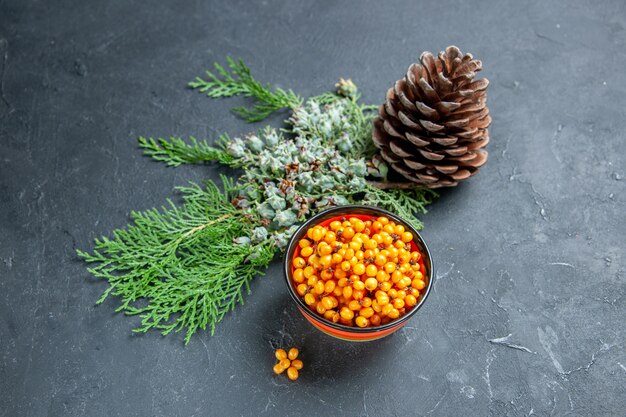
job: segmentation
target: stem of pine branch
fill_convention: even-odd
[[[368,181],[368,184],[372,186],[382,190],[395,189],[417,189],[422,188],[417,184],[409,182],[397,182],[375,181]]]

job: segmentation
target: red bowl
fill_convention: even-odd
[[[284,272],[289,294],[305,318],[317,329],[331,336],[348,341],[370,341],[384,337],[402,328],[410,318],[414,316],[424,303],[430,292],[433,285],[433,265],[430,251],[418,231],[404,220],[392,213],[376,207],[357,205],[348,205],[328,209],[315,215],[298,228],[290,240],[284,259]],[[348,326],[328,320],[311,310],[304,302],[302,298],[296,293],[292,276],[293,270],[292,261],[299,253],[300,249],[298,242],[305,236],[308,229],[316,225],[327,226],[334,220],[344,217],[356,217],[362,220],[369,220],[383,215],[402,225],[413,234],[414,239],[411,243],[413,250],[419,250],[422,255],[420,262],[423,266],[425,280],[427,284],[425,291],[421,292],[418,303],[405,314],[397,319],[382,325],[363,328]]]

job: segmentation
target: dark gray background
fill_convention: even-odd
[[[626,402],[625,297],[626,71],[626,5],[623,1],[523,2],[433,2],[193,1],[0,1],[0,416],[279,416],[623,415]],[[173,187],[225,172],[214,166],[167,168],[142,156],[136,145],[137,135],[195,135],[212,139],[224,131],[235,135],[256,128],[237,119],[227,110],[243,100],[213,101],[185,88],[186,82],[228,54],[245,59],[259,79],[309,96],[329,90],[339,77],[352,77],[369,103],[381,103],[387,89],[425,49],[436,52],[453,43],[483,60],[492,116],[490,160],[477,177],[443,194],[424,217],[425,233],[438,267],[435,289],[424,308],[401,332],[378,342],[356,345],[334,340],[311,329],[288,300],[276,260],[265,277],[255,281],[245,305],[226,318],[213,337],[203,331],[184,348],[181,336],[132,335],[137,319],[115,314],[116,300],[93,306],[107,284],[91,279],[73,249],[90,249],[94,238],[126,225],[128,211],[154,207],[173,195]],[[305,367],[297,384],[272,375],[273,345],[301,346]],[[508,341],[522,350],[488,341],[510,335]]]

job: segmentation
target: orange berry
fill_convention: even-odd
[[[326,312],[326,308],[324,306],[322,302],[318,302],[315,307],[315,308],[318,313],[318,314],[322,315]]]
[[[355,281],[352,285],[352,286],[354,290],[358,290],[362,291],[365,287],[365,286],[364,282],[360,281]]]
[[[301,248],[303,248],[311,246],[311,241],[307,239],[301,239],[299,242],[300,249]],[[308,235],[308,232],[307,233]]]
[[[333,308],[333,304],[332,300],[328,297],[323,297],[321,301],[322,306],[327,310],[329,310]]]
[[[362,316],[358,316],[355,320],[356,325],[359,327],[363,328],[368,326],[369,322],[370,321],[366,318]]]
[[[323,238],[324,232],[322,231],[323,229],[317,227],[312,230],[311,236],[309,236],[313,241],[318,242]]]
[[[307,266],[304,270],[303,272],[305,277],[308,278],[315,275],[315,268],[314,268],[311,266]]]
[[[280,361],[284,359],[288,356],[286,351],[284,349],[280,348],[275,351],[275,355],[276,359]]]
[[[364,285],[367,290],[371,291],[377,288],[378,286],[378,280],[377,282],[376,278],[370,277],[365,280]],[[369,265],[372,266],[374,265]]]
[[[353,266],[353,272],[358,275],[361,275],[365,273],[366,272],[366,268],[364,264],[360,263],[359,263]]]
[[[385,270],[379,269],[376,275],[376,279],[380,282],[384,282],[389,281],[390,277],[389,274],[384,271]]]
[[[392,309],[387,315],[389,318],[394,319],[398,318],[400,314],[398,310],[399,309],[393,308]]]
[[[285,358],[283,359],[281,359],[279,363],[282,368],[286,369],[290,366],[291,362],[289,359]]]
[[[307,247],[301,249],[300,254],[300,255],[304,257],[308,257],[313,253],[313,249],[311,246],[307,246]]]
[[[393,225],[389,224],[388,224],[383,227],[383,231],[388,232],[386,233],[391,234],[395,233],[395,229]]]
[[[391,275],[391,280],[394,284],[400,281],[400,278],[401,280],[403,276],[402,272],[395,270]]]
[[[331,263],[334,264],[338,264],[342,262],[343,261],[343,257],[339,254],[337,253],[333,253],[331,257]]]
[[[372,239],[368,239],[368,240],[364,242],[364,245],[365,249],[369,249],[372,250],[378,247],[378,243],[376,240]]]
[[[412,241],[413,240],[413,236],[411,232],[406,232],[406,231],[401,234],[401,240],[406,243],[408,243]]]
[[[301,370],[303,367],[303,362],[300,360],[297,359],[292,361],[291,366],[297,370]]]
[[[324,293],[325,291],[325,285],[324,281],[318,280],[315,284],[313,290],[314,293],[320,295]]]
[[[308,289],[308,287],[306,284],[302,283],[303,284],[299,284],[296,288],[297,293],[301,296],[304,296],[306,293]]]
[[[379,303],[378,305],[378,301],[376,299],[372,301],[372,305],[371,306],[374,311],[378,313],[380,313],[382,309],[382,307]]]
[[[396,272],[396,264],[392,262],[388,262],[384,264],[384,269],[386,273],[390,274],[394,273],[395,270]]]
[[[389,219],[386,217],[382,216],[377,219],[377,221],[381,223],[383,226],[388,224],[389,223]]]
[[[385,282],[381,282],[379,285],[380,290],[385,291],[389,291],[392,287],[392,286],[391,282],[387,281],[383,281]]]
[[[307,284],[310,286],[314,286],[318,281],[318,277],[314,275],[310,277],[309,277],[307,281]]]
[[[284,369],[280,364],[281,363],[278,363],[274,365],[273,370],[275,374],[280,374],[285,371],[285,367]]]
[[[360,301],[362,307],[370,307],[372,303],[372,302],[371,298],[367,297],[363,297]]]
[[[365,291],[364,290],[360,290],[354,289],[353,291],[352,298],[354,298],[356,300],[360,300],[364,297],[365,293]]]
[[[357,311],[361,309],[361,305],[359,301],[357,300],[353,300],[349,302],[348,307],[350,310]]]
[[[378,267],[377,269],[376,265],[370,264],[366,266],[365,274],[369,277],[375,277],[378,271]]]
[[[367,308],[363,308],[359,311],[359,315],[364,317],[367,319],[369,319],[374,314],[374,310],[370,307],[365,307]]]
[[[403,308],[405,306],[405,302],[403,299],[397,298],[395,299],[394,299],[392,303],[394,307],[394,308],[399,309]]]
[[[380,231],[381,230],[383,226],[381,222],[377,221],[373,221],[375,222],[372,222],[372,226],[371,226],[373,231],[376,232]]]
[[[383,305],[381,313],[386,316],[388,316],[391,311],[395,309],[394,308],[393,305],[389,304]]]
[[[293,381],[297,380],[299,376],[298,370],[294,367],[292,366],[287,369],[287,374],[289,379]]]
[[[294,360],[298,357],[299,351],[297,348],[293,347],[288,351],[287,358],[292,361]]]
[[[350,240],[354,237],[355,233],[355,230],[351,227],[345,227],[342,234],[342,238],[349,241]]]
[[[340,316],[345,320],[352,320],[352,319],[354,316],[354,312],[347,307],[342,307],[340,311]]]
[[[380,315],[376,314],[374,314],[369,318],[371,326],[376,326],[380,325],[381,321],[381,319]]]
[[[328,255],[320,256],[319,261],[320,265],[323,267],[328,267],[331,265],[332,261],[332,257],[330,254],[326,254]]]
[[[345,298],[349,298],[352,297],[353,289],[353,287],[351,286],[344,286],[342,290],[342,294]]]
[[[426,284],[422,279],[416,278],[411,282],[411,286],[416,289],[418,290],[422,290],[426,285]]]
[[[329,244],[330,244],[336,241],[336,235],[334,232],[330,231],[327,231],[324,237],[324,241]]]
[[[293,273],[293,279],[296,283],[300,283],[304,282],[304,273],[303,269],[297,268],[299,269],[295,269]]]
[[[304,268],[306,265],[306,261],[301,257],[295,257],[293,261],[293,266],[296,268]]]
[[[412,307],[416,305],[417,304],[417,300],[415,296],[411,295],[407,295],[404,300],[406,306],[408,307]]]
[[[316,298],[312,293],[308,293],[304,296],[304,300],[306,304],[310,306],[316,303]]]
[[[329,226],[332,231],[336,231],[341,228],[341,222],[337,221],[332,221]]]

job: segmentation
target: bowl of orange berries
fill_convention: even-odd
[[[329,335],[348,341],[369,341],[384,337],[400,329],[422,306],[431,290],[433,282],[433,268],[431,255],[426,244],[415,228],[394,214],[385,210],[368,206],[351,205],[331,208],[312,217],[297,230],[289,243],[285,256],[284,271],[289,293],[303,315],[314,327]]]

